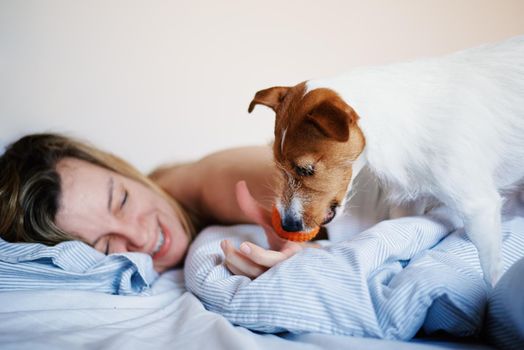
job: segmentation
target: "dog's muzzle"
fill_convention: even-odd
[[[304,225],[302,219],[294,216],[292,215],[287,215],[287,214],[282,218],[281,225],[282,227],[285,231],[290,232],[296,232],[303,231],[304,227]]]
[[[304,223],[301,217],[295,215],[291,212],[286,212],[281,220],[281,225],[284,230],[288,232],[296,232],[303,231],[305,227]],[[326,225],[334,219],[336,215],[338,204],[334,203],[336,204],[332,204],[322,222],[320,226]]]

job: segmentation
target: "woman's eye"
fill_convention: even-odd
[[[104,253],[105,255],[109,255],[109,240],[110,239],[106,240],[106,244],[105,246]]]
[[[109,253],[109,249],[110,245],[109,243],[110,239],[108,237],[104,236],[105,237],[100,238],[97,243],[93,246],[96,250],[106,255],[110,254]]]
[[[126,190],[124,190],[124,193],[122,199],[120,208],[122,209],[126,203],[128,198],[128,191]]]

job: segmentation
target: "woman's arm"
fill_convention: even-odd
[[[194,162],[164,167],[154,171],[150,177],[172,196],[184,205],[188,209],[197,213],[208,223],[236,224],[241,223],[253,223],[253,220],[247,217],[238,205],[235,194],[235,186],[238,181],[245,180],[254,198],[265,208],[269,210],[274,199],[274,188],[276,169],[273,162],[270,146],[255,146],[230,149],[214,153]]]
[[[238,248],[234,247],[227,241],[223,241],[221,246],[225,255],[225,264],[232,273],[255,278],[274,265],[288,258],[306,246],[317,247],[316,243],[305,243],[301,244],[284,240],[275,233],[271,225],[270,209],[274,200],[274,186],[277,171],[272,159],[271,149],[267,146],[228,149],[212,154],[195,162],[164,167],[153,172],[150,177],[187,208],[203,217],[207,224],[216,223],[228,224],[253,223],[263,226],[271,250],[264,249],[250,242],[245,242]]]

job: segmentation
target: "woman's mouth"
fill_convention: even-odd
[[[171,238],[169,231],[164,226],[159,223],[159,232],[158,239],[152,254],[153,259],[158,259],[164,256],[168,251],[170,246]]]
[[[165,241],[165,236],[162,230],[160,228],[159,237],[157,241],[156,245],[153,251],[153,255],[155,255],[160,249],[164,243]]]

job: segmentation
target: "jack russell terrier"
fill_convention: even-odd
[[[478,251],[485,280],[494,285],[502,273],[501,246],[502,242],[501,223],[502,192],[517,190],[524,180],[524,35],[502,42],[466,50],[442,57],[377,67],[357,69],[350,73],[329,79],[309,80],[292,87],[273,87],[257,92],[249,107],[250,113],[257,104],[268,106],[276,112],[275,137],[273,147],[274,159],[282,174],[282,184],[276,204],[284,231],[306,231],[329,222],[343,209],[354,178],[365,165],[389,188],[393,203],[408,202],[418,198],[434,198],[461,214],[466,232]]]

